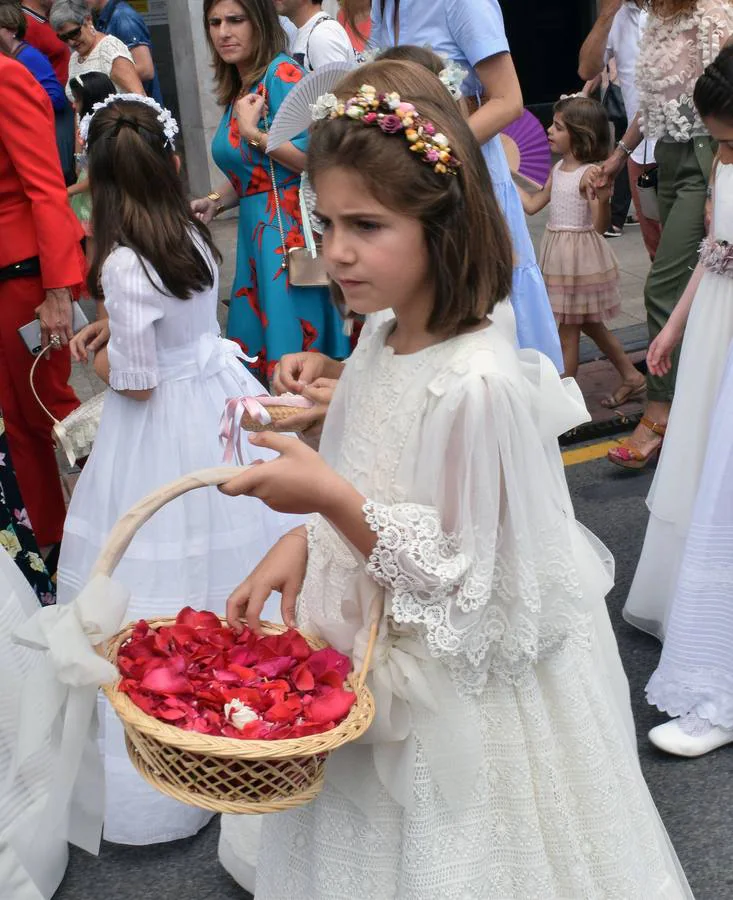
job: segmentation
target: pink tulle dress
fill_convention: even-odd
[[[550,207],[550,217],[542,242],[539,262],[547,287],[553,311],[558,324],[582,324],[588,322],[601,322],[613,318],[620,311],[619,272],[617,259],[604,238],[594,229],[590,204],[580,192],[581,179],[591,165],[583,165],[571,172],[562,171],[561,162],[554,167]]]

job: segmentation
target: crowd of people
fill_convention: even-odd
[[[275,619],[326,639],[360,665],[375,601],[383,608],[370,683],[378,711],[366,741],[339,749],[329,762],[324,789],[309,805],[263,818],[222,816],[219,861],[258,900],[365,897],[606,898],[676,900],[693,897],[641,773],[626,679],[605,603],[613,578],[610,552],[574,518],[557,439],[589,417],[575,377],[582,333],[597,345],[619,373],[608,409],[641,397],[646,405],[638,429],[608,457],[616,466],[640,470],[659,457],[643,551],[623,616],[664,642],[661,660],[647,687],[647,700],[671,717],[648,737],[673,756],[699,756],[733,741],[733,432],[727,415],[733,391],[733,11],[723,0],[601,0],[596,23],[578,53],[582,92],[557,100],[547,136],[556,161],[544,187],[529,191],[511,171],[499,134],[523,112],[523,97],[497,0],[341,0],[203,0],[202,15],[222,117],[210,151],[223,176],[206,197],[186,196],[178,123],[165,106],[146,20],[125,0],[0,0],[0,761],[0,897],[49,900],[64,876],[69,842],[96,853],[101,839],[138,846],[193,836],[213,815],[160,794],[138,775],[128,756],[122,724],[101,694],[95,716],[95,668],[80,649],[104,637],[109,620],[84,593],[113,525],[136,501],[181,475],[220,464],[222,416],[231,398],[290,393],[311,401],[299,414],[237,444],[243,464],[223,486],[174,500],[140,528],[114,574],[129,595],[125,620],[172,617],[184,606],[215,611],[236,628]],[[650,337],[646,376],[636,368],[608,323],[621,307],[620,273],[611,240],[625,227],[632,202],[652,267],[644,290]],[[80,406],[69,382],[72,359],[92,366],[106,387],[94,444],[66,509],[51,430]],[[211,223],[226,210],[237,210],[237,257],[224,338],[217,323],[220,257]],[[549,220],[536,257],[526,219],[549,205]],[[96,321],[75,330],[74,301],[96,300]],[[298,275],[294,254],[313,246],[310,275]],[[36,710],[28,692],[61,698]],[[36,321],[40,357],[23,338]],[[591,96],[606,71],[603,101]],[[624,110],[611,109],[616,85]]]

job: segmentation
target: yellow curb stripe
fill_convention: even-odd
[[[612,448],[620,445],[622,441],[613,440],[602,442],[579,448],[564,451],[562,455],[565,466],[572,466],[596,460],[606,456],[608,451]]]

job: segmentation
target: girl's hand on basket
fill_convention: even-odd
[[[337,380],[343,369],[343,364],[321,353],[308,351],[284,355],[275,368],[272,384],[273,392],[277,394],[290,393],[303,393],[306,386],[311,385],[322,378]]]
[[[298,439],[269,432],[250,435],[250,443],[281,453],[277,459],[267,462],[259,462],[220,487],[221,492],[231,496],[242,495],[256,497],[275,511],[286,513],[301,514],[326,511],[326,505],[346,482],[332,470],[318,454]]]
[[[89,352],[97,352],[108,343],[110,335],[109,323],[108,319],[104,318],[91,323],[80,330],[69,343],[72,359],[77,362],[89,363]]]
[[[268,431],[252,435],[249,440],[254,445],[270,449],[281,454],[276,460],[256,464],[221,487],[221,491],[231,496],[244,495],[257,497],[276,511],[295,514],[320,513],[365,557],[369,557],[376,545],[377,537],[366,520],[364,513],[365,498],[355,487],[329,467],[319,455],[298,439]]]
[[[238,634],[243,628],[243,622],[256,633],[260,633],[260,618],[262,610],[272,591],[278,591],[282,596],[282,621],[289,627],[294,628],[296,598],[302,586],[307,564],[307,539],[305,528],[301,526],[282,537],[262,560],[248,577],[227,599],[226,616],[229,624]]]
[[[317,450],[319,443],[324,421],[337,384],[339,380],[326,378],[318,378],[313,383],[302,389],[301,394],[314,402],[315,406],[280,421],[274,422],[271,427],[272,431],[290,432],[295,431],[301,433],[301,438],[312,449]]]

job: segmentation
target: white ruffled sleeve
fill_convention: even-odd
[[[367,563],[368,574],[388,589],[389,613],[396,624],[415,627],[433,656],[446,662],[464,693],[482,689],[489,672],[514,680],[570,636],[584,633],[585,616],[579,612],[581,594],[568,527],[574,522],[555,439],[558,434],[588,417],[574,382],[562,383],[550,363],[534,353],[534,365],[543,371],[536,384],[524,377],[488,371],[453,374],[432,386],[432,396],[420,436],[418,458],[406,461],[414,469],[417,488],[411,502],[384,505],[368,500],[363,511],[377,537],[377,544]]]
[[[155,388],[158,383],[158,367],[155,334],[155,322],[163,317],[163,297],[150,280],[141,261],[130,248],[120,247],[112,252],[105,263],[102,278],[105,297],[105,306],[109,316],[110,338],[108,349],[110,369],[109,386],[116,390],[143,390]]]

